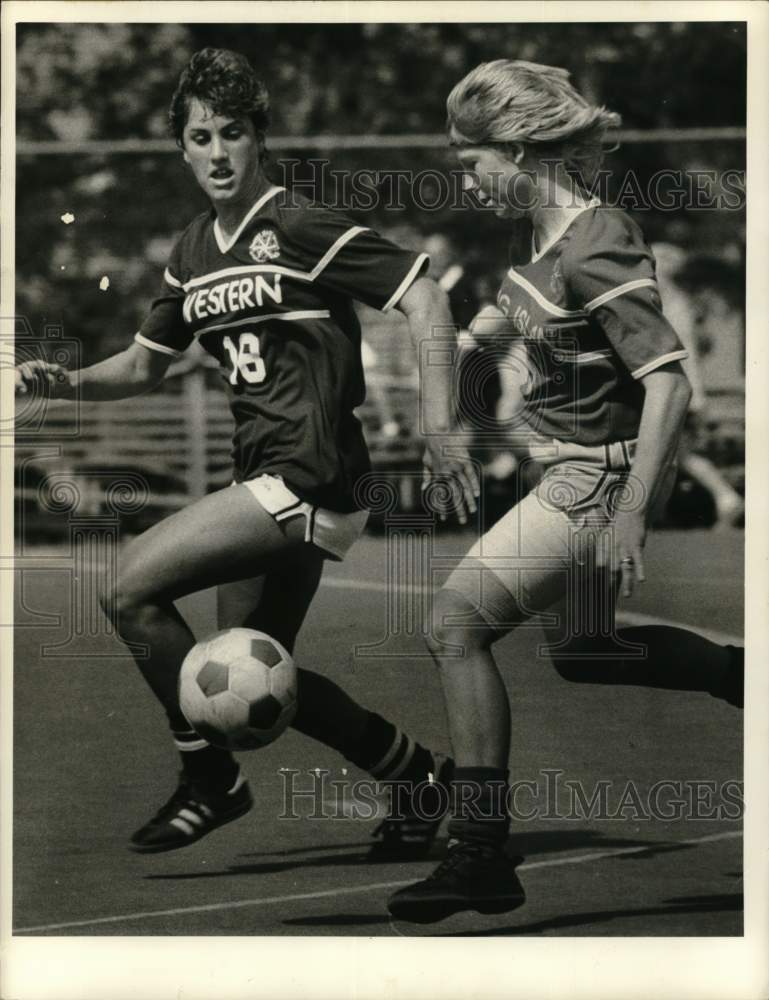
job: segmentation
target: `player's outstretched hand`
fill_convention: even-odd
[[[477,509],[476,500],[480,493],[480,484],[476,467],[464,443],[457,436],[431,436],[428,441],[423,460],[424,465],[422,484],[423,491],[434,484],[450,491],[448,502],[440,504],[439,518],[445,522],[449,512],[455,513],[460,523],[465,524],[470,514],[474,514]]]
[[[73,392],[69,372],[60,365],[42,360],[35,360],[21,363],[15,370],[15,396],[25,395],[37,389],[44,395],[50,398],[71,398]]]

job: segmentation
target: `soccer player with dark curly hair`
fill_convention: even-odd
[[[614,631],[614,608],[619,589],[627,597],[644,579],[644,546],[650,513],[667,491],[691,391],[681,365],[687,354],[661,310],[653,258],[638,227],[623,211],[601,204],[590,192],[610,134],[620,116],[589,103],[573,88],[564,69],[504,59],[478,66],[456,85],[447,101],[450,141],[481,208],[516,224],[510,263],[494,306],[484,308],[469,329],[478,342],[525,348],[528,368],[515,427],[527,465],[545,470],[538,484],[478,540],[435,598],[429,645],[441,673],[455,765],[448,856],[428,878],[396,892],[388,903],[392,915],[425,924],[464,910],[494,913],[517,909],[526,899],[512,859],[504,851],[509,829],[510,703],[491,650],[497,640],[547,610],[546,651],[560,675],[574,682],[645,686],[707,692],[738,707],[743,703],[742,651],[679,628],[653,625]]]
[[[212,204],[185,229],[171,253],[159,293],[131,347],[97,364],[72,373],[44,361],[20,366],[16,386],[21,393],[36,382],[61,399],[108,400],[141,394],[160,383],[170,363],[196,340],[219,362],[235,422],[233,449],[235,484],[196,501],[131,541],[122,553],[115,592],[105,595],[104,609],[115,616],[122,637],[150,650],[137,664],[166,713],[182,763],[180,784],[168,803],[132,836],[132,848],[145,853],[181,848],[252,809],[251,792],[230,752],[209,745],[192,730],[179,709],[177,684],[180,667],[195,638],[173,604],[182,596],[217,585],[219,627],[244,626],[266,631],[290,650],[319,584],[325,559],[341,559],[363,529],[368,514],[356,502],[356,482],[370,469],[366,444],[354,410],[364,399],[359,326],[351,303],[355,299],[381,310],[396,308],[405,314],[417,349],[437,327],[452,327],[446,295],[424,274],[428,256],[400,249],[368,228],[269,182],[263,167],[269,112],[268,93],[244,56],[208,47],[192,56],[171,103],[170,124],[185,161]],[[409,786],[441,771],[434,755],[375,713],[360,707],[328,678],[300,668],[298,709],[292,726],[337,751],[382,782]],[[444,367],[426,367],[422,385],[422,409],[432,467],[453,485],[459,519],[475,508],[478,481],[467,453],[452,440],[452,458],[445,457],[443,445],[451,431],[450,374]],[[418,819],[401,803],[383,827],[380,848],[385,856],[417,855],[429,847],[438,823]]]

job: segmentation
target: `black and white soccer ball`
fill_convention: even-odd
[[[279,642],[265,633],[247,628],[231,628],[207,637],[192,648],[183,662],[179,682],[179,696],[182,712],[198,734],[213,745],[232,750],[256,749],[272,742],[286,729],[295,715],[297,704],[297,673],[292,657]]]

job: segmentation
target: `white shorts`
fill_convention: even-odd
[[[369,511],[365,510],[343,513],[328,510],[300,500],[285,484],[280,477],[265,474],[239,484],[246,487],[265,510],[278,522],[301,516],[305,518],[305,540],[324,550],[336,561],[343,560],[350,547],[362,534],[369,516]]]
[[[628,475],[634,450],[630,445],[579,449],[573,451],[581,457],[563,460],[547,468],[538,485],[479,538],[443,586],[462,594],[493,627],[510,629],[543,612],[567,596],[576,608],[603,605],[602,614],[613,614],[607,603],[613,604],[617,582],[596,571],[597,547],[612,545],[610,526],[614,510],[631,508],[641,499]],[[488,585],[490,576],[504,588]],[[669,474],[666,489],[673,482]]]

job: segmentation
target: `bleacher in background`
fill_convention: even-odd
[[[142,530],[166,514],[207,493],[227,485],[232,477],[230,453],[233,422],[216,361],[201,352],[174,364],[160,387],[145,395],[123,400],[80,404],[22,397],[17,407],[16,466],[15,489],[19,537],[59,537],[67,515],[98,516],[108,512],[110,494],[116,489],[143,489],[147,497],[137,510],[124,511],[121,519],[127,532]],[[415,436],[417,397],[413,372],[401,377],[372,372],[368,374],[369,397],[358,413],[363,423],[375,468],[395,473],[398,480],[421,467],[421,445]],[[411,506],[416,499],[411,481],[399,483],[404,506]],[[388,408],[385,414],[381,406],[386,399]]]
[[[144,396],[117,401],[76,405],[39,399],[31,404],[22,396],[17,430],[15,491],[18,536],[28,540],[58,539],[66,531],[69,517],[103,517],[111,512],[110,498],[121,491],[142,493],[144,498],[120,508],[121,531],[135,534],[194,499],[230,483],[232,419],[216,362],[201,352],[174,364],[162,385]],[[360,412],[375,469],[384,473],[396,483],[401,511],[413,510],[419,501],[418,484],[422,447],[418,434],[416,372],[392,374],[373,368],[367,372],[368,397]],[[744,479],[744,394],[740,385],[710,393],[710,421],[700,445],[739,489]],[[394,346],[388,330],[380,330],[377,344]]]

